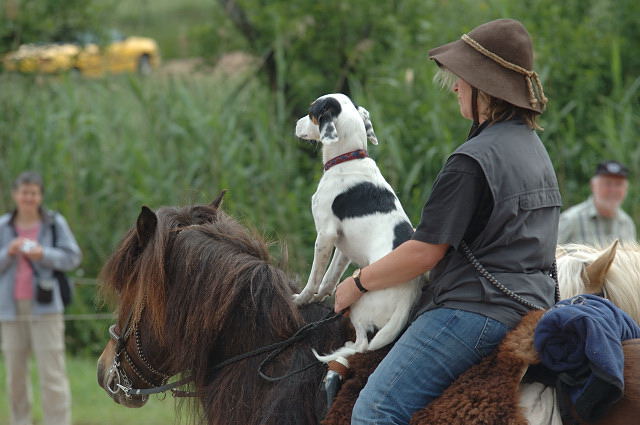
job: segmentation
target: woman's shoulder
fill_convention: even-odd
[[[0,226],[4,226],[8,224],[11,218],[12,214],[13,213],[7,213],[0,215]]]
[[[66,219],[64,217],[60,212],[53,210],[43,208],[42,213],[42,221],[45,226],[50,226],[52,223],[57,225],[62,223],[66,223]]]

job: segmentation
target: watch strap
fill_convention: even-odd
[[[353,276],[354,281],[357,287],[360,291],[360,292],[365,293],[369,291],[362,285],[362,284],[359,276]]]

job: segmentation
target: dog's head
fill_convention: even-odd
[[[305,140],[318,141],[326,145],[331,144],[343,139],[361,143],[361,148],[366,148],[366,139],[374,144],[378,144],[368,112],[365,108],[356,106],[350,98],[343,94],[330,94],[319,97],[311,104],[308,115],[299,119],[296,126],[296,136]]]

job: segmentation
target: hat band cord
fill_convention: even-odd
[[[535,71],[531,71],[508,61],[496,54],[488,50],[475,40],[464,33],[461,37],[463,41],[480,53],[493,60],[505,68],[512,70],[525,76],[530,97],[529,101],[532,106],[535,107],[541,102],[543,109],[548,101],[544,94],[542,85],[538,75]],[[538,95],[536,97],[536,89]],[[539,95],[540,100],[537,99]]]

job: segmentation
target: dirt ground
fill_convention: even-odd
[[[223,54],[214,65],[208,63],[202,58],[197,57],[193,58],[174,59],[163,61],[157,72],[163,75],[183,75],[188,74],[198,76],[212,75],[221,76],[231,76],[245,73],[255,69],[259,64],[259,59],[245,52],[238,51]]]

